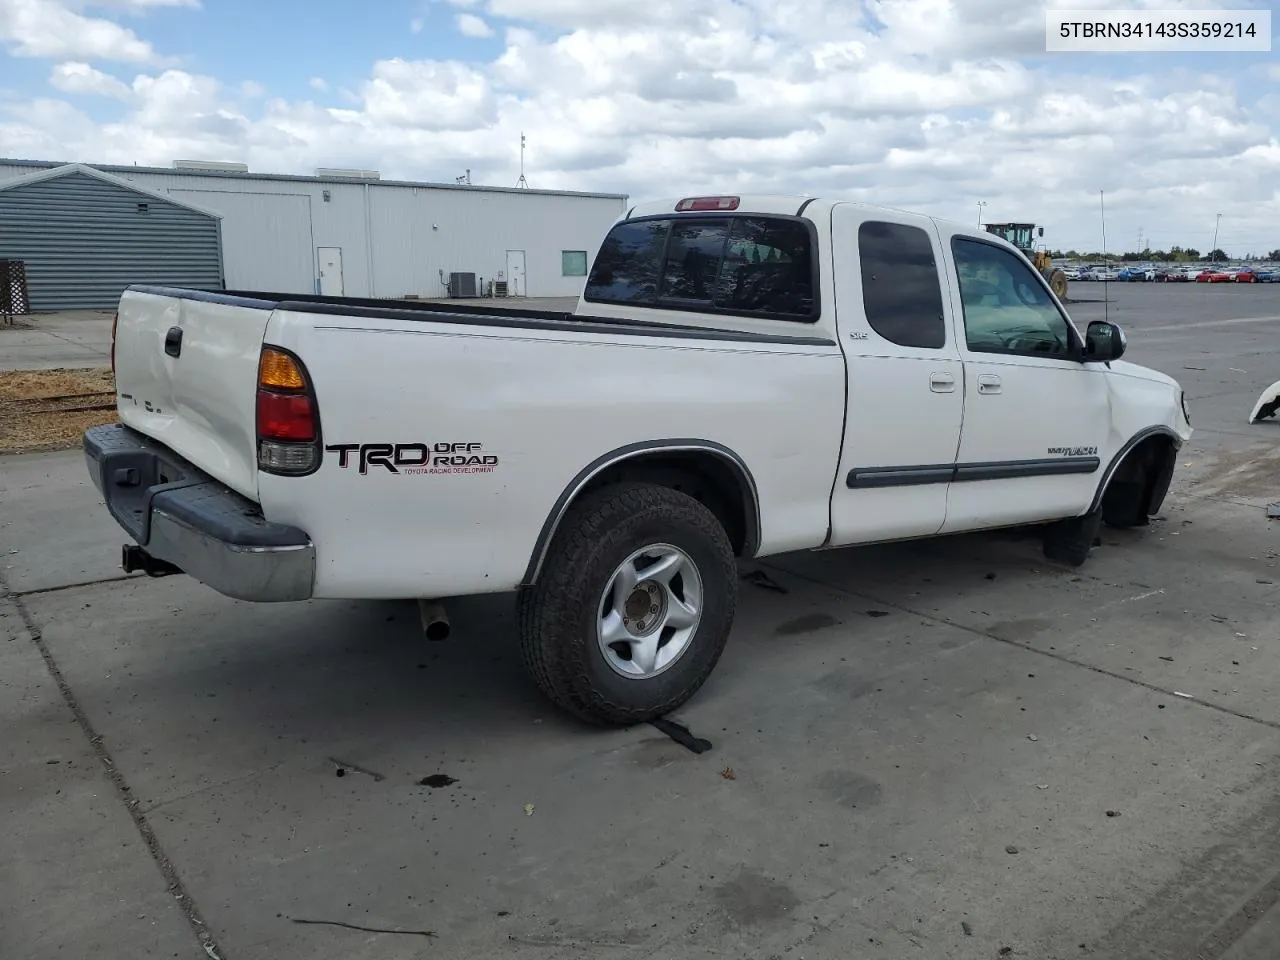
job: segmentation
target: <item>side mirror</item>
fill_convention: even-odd
[[[1117,324],[1106,321],[1093,321],[1087,326],[1084,358],[1085,362],[1109,362],[1119,359],[1124,353],[1127,345],[1125,336],[1122,330]]]

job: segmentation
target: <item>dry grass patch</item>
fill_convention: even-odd
[[[109,368],[62,369],[27,371],[0,371],[0,453],[34,452],[74,448],[80,444],[83,432],[91,426],[116,421],[113,372]]]

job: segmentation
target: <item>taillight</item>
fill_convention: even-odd
[[[290,352],[278,347],[266,346],[261,350],[256,405],[256,425],[259,469],[271,474],[299,476],[315,472],[321,461],[320,422],[314,392],[302,362]]]
[[[114,377],[116,370],[116,336],[119,314],[118,310],[113,315],[113,320],[111,328],[110,361],[111,369]]]

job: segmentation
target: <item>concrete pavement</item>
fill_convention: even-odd
[[[110,361],[110,345],[111,311],[67,311],[59,313],[33,315],[17,318],[12,325],[0,325],[0,370],[29,370],[107,366]]]
[[[409,603],[242,604],[185,579],[119,578],[120,533],[106,516],[75,452],[0,459],[0,566],[7,585],[0,705],[7,737],[0,741],[0,845],[0,955],[15,958],[131,956],[250,958],[675,958],[1065,958],[1261,960],[1278,952],[1280,882],[1279,539],[1262,506],[1280,497],[1280,426],[1243,423],[1257,390],[1279,377],[1266,345],[1280,324],[1280,291],[1139,287],[1105,309],[1129,329],[1131,359],[1163,369],[1185,383],[1197,429],[1163,518],[1142,531],[1110,532],[1079,571],[1046,565],[1035,542],[1013,532],[773,559],[758,565],[784,593],[745,582],[736,629],[715,675],[679,718],[714,746],[697,755],[650,727],[598,732],[567,721],[539,698],[517,661],[510,597],[468,599],[453,606],[454,639],[427,645]],[[1077,304],[1072,313],[1084,321],[1103,304]]]

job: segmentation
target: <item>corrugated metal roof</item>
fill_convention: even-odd
[[[0,259],[25,261],[31,310],[107,309],[116,305],[123,290],[132,283],[148,283],[216,290],[223,288],[219,220],[215,215],[94,170],[71,167],[0,184]]]
[[[205,216],[219,218],[219,214],[194,205],[175,200],[165,194],[144,188],[131,181],[117,177],[85,164],[73,163],[55,166],[32,174],[0,182],[0,191],[15,189],[77,173],[90,177],[139,194],[188,209]],[[0,160],[0,164],[9,162]]]
[[[364,180],[349,178],[326,178],[306,175],[232,172],[223,170],[211,171],[193,169],[120,165],[92,164],[92,168],[102,172],[123,174],[142,173],[173,175],[196,178],[207,177],[248,180],[320,183],[368,184],[372,187],[401,187],[471,192],[535,194],[622,200],[628,199],[628,194],[569,191],[414,181],[386,180]],[[24,166],[36,169],[78,165],[61,162],[0,158],[0,165]]]

